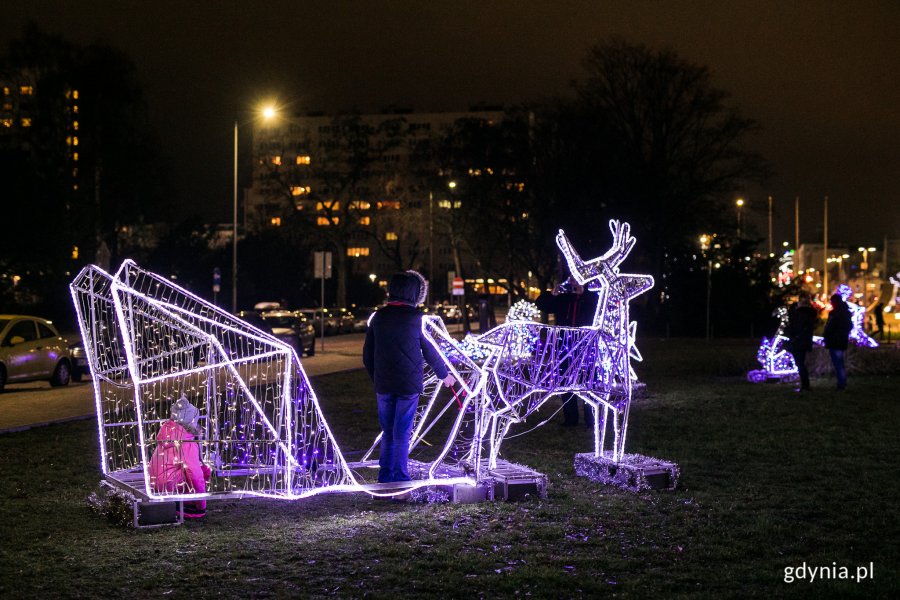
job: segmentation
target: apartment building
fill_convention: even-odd
[[[414,172],[412,157],[423,141],[447,132],[461,119],[479,120],[491,125],[504,118],[501,109],[477,109],[468,111],[417,113],[410,110],[388,110],[375,114],[331,115],[320,113],[281,117],[273,121],[255,123],[253,133],[254,164],[252,185],[245,191],[244,219],[248,232],[282,225],[297,211],[316,225],[349,262],[349,272],[383,281],[398,269],[414,268],[429,274],[435,297],[447,294],[457,268],[452,246],[441,226],[453,210],[460,208],[460,201],[454,198],[455,178],[475,176],[479,173],[432,173],[430,178]],[[459,256],[463,272],[468,276],[480,275],[469,257]]]

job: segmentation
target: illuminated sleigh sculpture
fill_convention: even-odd
[[[575,251],[561,229],[556,239],[575,280],[599,296],[592,327],[550,326],[528,321],[510,320],[478,336],[470,336],[461,343],[450,337],[438,317],[425,317],[423,329],[437,347],[463,388],[464,401],[460,401],[448,441],[430,466],[431,477],[446,465],[457,465],[462,472],[474,473],[477,479],[496,478],[502,442],[513,424],[521,423],[551,398],[574,393],[594,409],[594,452],[576,455],[575,465],[577,474],[632,490],[675,488],[679,470],[674,464],[624,452],[634,376],[629,359],[642,359],[635,346],[636,323],[629,320],[629,301],[653,286],[652,276],[621,274],[618,267],[635,245],[628,224],[610,221],[614,245],[605,255],[586,262]],[[411,445],[412,450],[454,401],[453,397],[436,416],[439,382],[433,374],[426,381],[426,400],[417,418]],[[377,448],[378,439],[369,451],[370,455]]]
[[[114,277],[92,265],[82,270],[70,286],[91,371],[95,394],[102,467],[106,482],[147,501],[251,496],[290,499],[304,498],[323,492],[364,491],[374,494],[386,493],[379,484],[360,483],[345,460],[320,410],[319,403],[293,348],[155,274],[140,269],[133,261],[125,261]],[[213,472],[204,494],[153,491],[147,467],[155,446],[155,435],[170,413],[171,405],[183,395],[200,409],[200,455]],[[474,485],[475,481],[467,477],[438,483]],[[423,480],[417,486],[437,483]],[[135,503],[135,525],[139,518]]]

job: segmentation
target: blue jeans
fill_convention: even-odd
[[[419,394],[405,395],[383,394],[377,394],[378,411],[382,432],[379,466],[378,482],[381,483],[410,480],[408,469],[408,456],[410,439],[419,398]]]
[[[837,389],[845,389],[847,384],[847,379],[844,359],[845,351],[841,350],[829,349],[829,353],[834,367],[837,380]]]

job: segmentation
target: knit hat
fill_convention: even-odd
[[[200,415],[200,411],[192,404],[188,401],[187,396],[183,395],[173,404],[170,415],[171,419],[180,424],[193,433],[197,433],[199,430],[197,425],[197,421]]]
[[[389,283],[388,288],[389,300],[404,302],[414,305],[422,304],[426,301],[428,286],[427,282],[421,274],[414,270],[409,270],[404,272],[393,275]]]

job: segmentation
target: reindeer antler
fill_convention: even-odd
[[[636,242],[636,238],[630,235],[630,225],[625,222],[620,223],[618,220],[612,219],[609,222],[609,227],[613,237],[613,246],[600,260],[607,263],[608,267],[613,269],[617,268],[628,255]]]

